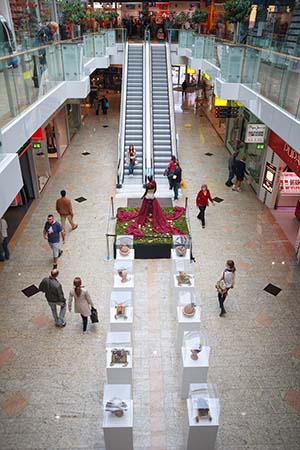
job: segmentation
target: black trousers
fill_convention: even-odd
[[[225,312],[224,306],[224,302],[225,302],[227,296],[227,292],[223,294],[219,293],[218,294],[219,305],[221,310],[221,312]]]
[[[197,217],[201,220],[203,226],[205,226],[205,214],[206,206],[201,206],[200,204],[199,209],[200,211]]]
[[[87,330],[88,318],[89,317],[86,317],[81,314],[83,325],[83,331],[85,332]]]

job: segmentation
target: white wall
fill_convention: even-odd
[[[0,163],[0,193],[1,191],[0,200],[0,218],[6,210],[20,190],[22,188],[23,184],[21,172],[18,155],[16,154],[1,154]]]

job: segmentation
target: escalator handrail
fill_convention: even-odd
[[[125,143],[125,128],[126,114],[127,92],[128,65],[128,56],[129,52],[128,47],[128,42],[126,42],[125,47],[123,64],[122,83],[121,99],[120,108],[120,120],[119,131],[118,154],[118,163],[117,182],[117,186],[122,185],[124,180],[124,165]]]
[[[170,47],[168,43],[165,43],[166,47],[167,70],[168,90],[169,104],[170,124],[171,140],[172,156],[175,156],[177,160],[178,158],[178,153],[176,133],[176,126],[174,106],[173,86],[172,79],[172,72],[171,67],[172,69],[171,60]]]
[[[146,57],[145,66],[145,70],[146,70],[144,79],[145,81],[145,95],[144,99],[145,113],[145,120],[144,124],[145,134],[145,164],[144,183],[147,183],[147,176],[153,174],[153,140],[152,117],[152,75],[151,44],[150,40],[145,42],[145,53]]]

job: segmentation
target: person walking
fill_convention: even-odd
[[[182,170],[180,166],[179,161],[176,161],[175,164],[175,168],[173,176],[173,184],[174,196],[174,200],[178,200],[178,197],[180,185],[182,178]]]
[[[63,251],[59,249],[60,241],[60,235],[62,236],[62,240],[64,244],[64,234],[63,229],[60,223],[55,220],[53,215],[49,213],[46,224],[45,222],[43,233],[44,239],[48,241],[49,245],[52,250],[53,254],[53,269],[57,269],[57,262]]]
[[[91,314],[91,310],[94,306],[92,302],[91,298],[88,292],[83,285],[80,277],[76,277],[73,282],[73,286],[74,286],[71,290],[69,294],[69,300],[68,304],[69,310],[71,313],[73,298],[75,301],[75,313],[79,313],[81,315],[83,326],[83,331],[84,335],[87,332],[88,318]]]
[[[6,221],[3,217],[0,220],[0,260],[2,263],[5,259],[9,261],[10,255],[10,254],[8,246],[8,226]]]
[[[246,156],[244,155],[239,159],[241,160],[236,160],[234,167],[234,173],[236,177],[236,178],[233,188],[232,186],[232,190],[236,191],[241,192],[241,184],[245,177],[245,174],[249,176],[249,172],[247,171],[245,162],[246,160]]]
[[[173,188],[173,177],[175,169],[176,157],[173,155],[170,160],[164,174],[167,175],[169,183],[169,189],[172,190]]]
[[[213,200],[206,184],[203,184],[200,191],[198,192],[196,200],[196,205],[199,209],[200,211],[197,217],[202,223],[202,228],[205,228],[205,211],[207,206],[209,206],[209,201],[214,205],[215,205],[214,200]]]
[[[33,61],[34,65],[32,78],[35,88],[39,88],[42,75],[46,68],[46,62],[47,64],[46,55],[46,49],[40,49],[37,54],[33,54]],[[37,42],[36,45],[37,47],[49,44],[53,42],[55,33],[57,32],[59,28],[57,22],[51,21],[45,26],[40,27],[37,33],[36,38]]]
[[[233,186],[233,185],[232,181],[235,175],[235,168],[236,158],[238,154],[237,152],[232,152],[234,153],[230,155],[228,159],[228,169],[229,173],[227,181],[226,180],[225,185],[229,187]]]
[[[185,96],[186,98],[187,90],[187,83],[185,79],[181,85],[182,89],[182,96]]]
[[[106,96],[104,94],[101,99],[101,106],[103,114],[106,115],[110,105],[108,100]]]
[[[129,176],[133,176],[134,172],[134,168],[136,163],[136,152],[134,146],[134,145],[130,144],[128,150],[127,154],[128,162],[128,166]]]
[[[73,223],[73,215],[74,217],[73,210],[71,200],[66,196],[66,192],[67,191],[63,190],[60,192],[61,196],[56,202],[56,211],[59,213],[64,234],[66,232],[65,228],[66,220],[67,218],[72,228],[72,230],[74,230],[78,228],[78,224]]]
[[[41,282],[39,286],[39,290],[44,293],[50,307],[54,320],[56,327],[65,327],[66,325],[65,317],[66,309],[66,301],[62,287],[61,283],[57,279],[59,272],[57,269],[53,269],[49,277],[44,278]],[[60,305],[60,311],[58,315],[57,308]]]
[[[226,267],[222,273],[222,275],[219,281],[217,282],[216,287],[218,294],[219,305],[221,310],[220,315],[221,318],[225,313],[226,315],[226,311],[224,307],[224,303],[227,297],[228,293],[228,291],[234,287],[235,277],[236,268],[233,260],[228,260],[226,263]]]

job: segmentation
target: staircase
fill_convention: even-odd
[[[296,56],[300,56],[300,4],[299,0],[295,4],[294,8],[293,8],[291,20],[286,34],[285,39],[282,50],[286,53]]]
[[[128,44],[127,89],[125,121],[125,137],[124,160],[126,162],[128,148],[130,144],[134,145],[136,151],[138,163],[135,167],[133,176],[128,176],[128,167],[124,166],[124,184],[137,184],[141,185],[142,181],[143,153],[143,44]]]
[[[152,113],[153,135],[153,147],[154,175],[155,179],[163,177],[163,173],[168,164],[172,155],[170,118],[168,84],[166,49],[164,44],[152,44],[151,48],[152,74]]]

